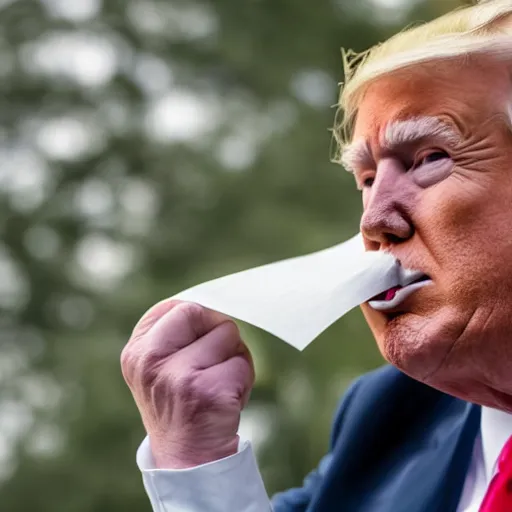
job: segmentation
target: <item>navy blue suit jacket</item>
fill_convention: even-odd
[[[275,512],[456,512],[471,458],[474,444],[480,425],[480,407],[439,392],[406,376],[394,368],[387,366],[362,377],[353,384],[343,399],[334,421],[329,453],[323,458],[317,469],[307,476],[302,488],[290,490],[275,496],[272,501]]]

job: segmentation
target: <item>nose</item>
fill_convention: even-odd
[[[392,159],[387,159],[379,162],[374,182],[368,192],[365,202],[365,208],[361,220],[360,229],[364,239],[367,250],[377,250],[401,243],[411,238],[414,233],[414,225],[411,219],[410,214],[414,206],[415,198],[414,188],[400,163]]]

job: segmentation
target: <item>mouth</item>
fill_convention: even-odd
[[[402,270],[400,275],[399,284],[398,284],[369,300],[368,303],[372,308],[378,311],[385,312],[390,311],[396,308],[402,303],[411,295],[419,289],[432,283],[432,279],[424,273],[419,271]]]

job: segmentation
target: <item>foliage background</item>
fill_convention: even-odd
[[[332,127],[341,72],[340,47],[365,49],[412,21],[427,20],[458,5],[456,0],[123,0],[0,0],[0,498],[3,510],[50,512],[122,512],[150,510],[133,456],[144,434],[135,406],[120,374],[119,353],[137,319],[152,303],[199,282],[253,266],[325,248],[356,233],[361,207],[351,176],[329,161]],[[352,378],[383,363],[357,310],[341,320],[302,354],[250,326],[241,326],[255,358],[258,379],[250,407],[244,412],[241,431],[255,442],[269,494],[299,483],[325,451],[333,408]]]

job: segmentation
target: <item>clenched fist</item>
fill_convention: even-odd
[[[152,451],[157,467],[172,469],[186,468],[213,461],[236,453],[238,446],[238,429],[241,411],[247,402],[254,382],[254,369],[252,359],[248,350],[241,339],[237,326],[229,317],[194,304],[171,300],[166,300],[152,307],[139,321],[121,355],[121,364],[123,375],[133,395],[149,437]]]

